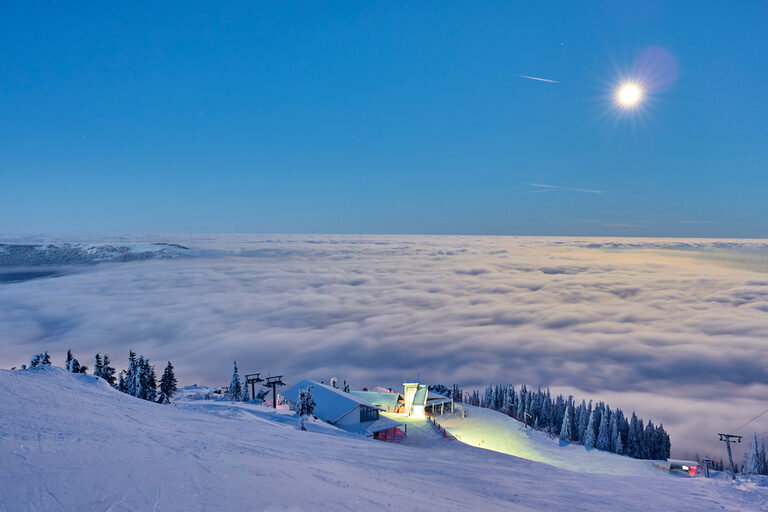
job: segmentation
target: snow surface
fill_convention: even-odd
[[[92,376],[68,374],[57,367],[18,371],[0,370],[0,511],[53,510],[180,510],[442,510],[686,510],[763,511],[768,500],[768,489],[744,480],[735,485],[723,480],[679,478],[647,469],[647,462],[635,461],[608,454],[582,453],[579,457],[597,457],[606,474],[588,474],[442,439],[429,423],[409,420],[410,440],[404,444],[386,443],[363,438],[323,423],[311,423],[308,432],[298,431],[296,418],[287,411],[273,411],[267,407],[211,400],[188,400],[169,405],[152,404],[118,392]],[[470,432],[492,427],[496,412],[470,410],[468,425],[454,426],[467,440]],[[548,440],[529,434],[513,437],[547,459],[559,449]],[[580,447],[564,448],[563,460],[568,460]],[[622,469],[629,464],[642,468],[630,476]]]

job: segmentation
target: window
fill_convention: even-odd
[[[379,413],[378,409],[360,405],[360,422],[364,422],[373,421],[379,419]]]

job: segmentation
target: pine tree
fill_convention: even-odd
[[[110,365],[111,362],[107,354],[105,354],[103,360],[101,374],[101,378],[107,381],[110,386],[115,387],[115,381],[116,383],[115,375],[116,369]]]
[[[596,443],[596,448],[605,451],[610,451],[611,445],[609,419],[611,414],[610,410],[606,407],[602,414]]]
[[[628,440],[628,444],[626,448],[627,455],[634,458],[640,458],[641,451],[640,446],[642,435],[636,414],[633,412],[629,427]]]
[[[570,405],[568,405],[564,415],[559,437],[561,441],[570,442],[573,436],[573,432],[572,415],[570,412]]]
[[[595,448],[596,444],[596,432],[597,428],[596,421],[596,411],[592,410],[590,414],[586,431],[585,435],[584,442],[585,447],[590,448]]]
[[[583,445],[584,443],[590,412],[587,408],[585,400],[583,399],[580,407],[577,431],[578,442]]]
[[[230,400],[239,401],[242,399],[242,388],[237,368],[236,361],[234,361],[233,366],[233,372],[231,382],[228,391]]]
[[[755,433],[753,439],[743,457],[742,464],[742,473],[755,475],[760,474],[761,464],[758,443],[756,434]]]
[[[161,400],[165,402],[170,402],[170,400],[177,389],[177,381],[175,377],[174,370],[172,363],[169,360],[161,378],[160,389]]]
[[[765,441],[762,439],[760,440],[759,459],[759,474],[764,475],[768,475],[768,459],[766,455]]]
[[[306,418],[314,414],[315,403],[311,393],[312,385],[307,388],[300,388],[299,393],[299,402],[297,405],[297,414],[299,417],[299,425],[301,430],[306,431]]]
[[[33,356],[30,360],[30,362],[29,367],[32,368],[36,367],[40,365],[43,357],[42,353],[38,353]]]
[[[93,372],[94,376],[101,378],[102,376],[103,366],[103,362],[99,353],[97,353],[94,358],[94,370]]]
[[[610,425],[611,447],[611,452],[618,454],[622,454],[624,450],[623,451],[623,447],[619,429],[618,425],[619,417],[618,410],[611,415]]]
[[[139,383],[137,373],[139,372],[137,362],[135,351],[129,350],[129,360],[128,367],[121,376],[122,381],[120,387],[122,391],[132,396],[138,396],[137,388]]]
[[[65,368],[68,372],[72,372],[72,366],[73,356],[70,348],[68,350],[66,355]]]
[[[157,385],[156,374],[153,366],[149,366],[149,360],[147,360],[147,365],[149,368],[147,382],[146,396],[146,400],[153,401],[157,400]]]

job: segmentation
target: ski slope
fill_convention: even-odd
[[[464,404],[457,404],[457,411],[466,410],[468,416],[456,415],[436,418],[440,425],[462,442],[470,445],[556,466],[565,469],[586,473],[642,476],[657,472],[648,461],[640,461],[626,457],[621,457],[597,450],[587,450],[584,446],[573,444],[566,444],[544,433],[525,427],[523,423],[511,417],[493,410]]]
[[[263,406],[201,400],[180,401],[173,405],[157,405],[117,392],[93,376],[69,374],[55,367],[18,371],[0,370],[0,511],[70,510],[74,511],[319,510],[522,510],[578,510],[589,511],[693,509],[700,511],[762,511],[768,501],[768,488],[745,482],[735,485],[724,480],[686,479],[651,471],[637,475],[589,474],[454,442],[430,442],[420,445],[386,443],[362,438],[321,423],[310,424],[308,433],[296,429],[296,418],[285,411],[273,411]],[[556,449],[532,435],[526,441],[546,458]],[[625,461],[607,453],[600,465],[620,467]]]

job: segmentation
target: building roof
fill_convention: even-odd
[[[413,405],[425,405],[426,403],[427,394],[428,390],[426,386],[420,385],[415,394],[413,400]]]
[[[305,388],[312,387],[311,393],[316,404],[315,409],[315,415],[322,420],[330,423],[334,423],[357,407],[364,406],[379,409],[366,401],[356,396],[317,382],[305,379],[281,393],[285,397],[292,402],[297,403],[300,388]]]
[[[354,390],[349,393],[371,404],[384,408],[390,408],[394,410],[397,408],[400,395],[397,393],[373,391],[354,391]]]
[[[337,425],[341,428],[350,432],[356,433],[368,436],[372,436],[374,433],[403,425],[395,420],[381,416],[377,420],[373,421],[356,424],[346,425]]]
[[[454,401],[452,399],[431,391],[429,391],[427,397],[427,403],[431,405],[435,405],[443,403],[450,403]]]

